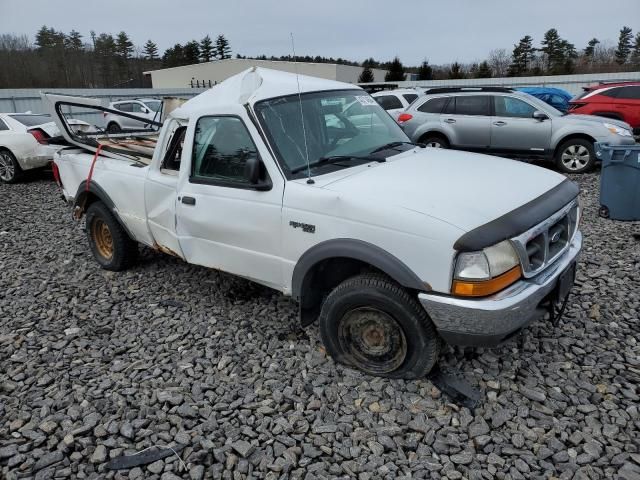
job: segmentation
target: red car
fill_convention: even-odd
[[[632,128],[635,135],[640,135],[640,82],[620,82],[618,83],[605,83],[585,88],[585,92],[571,100],[569,106],[568,114],[583,114],[596,115],[621,120],[629,124]]]

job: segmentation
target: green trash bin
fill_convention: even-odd
[[[627,221],[640,220],[640,144],[621,146],[613,146],[606,143],[595,143],[596,156],[602,161],[602,168],[600,182],[600,216],[616,220],[623,220]]]

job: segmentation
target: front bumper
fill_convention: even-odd
[[[420,301],[434,323],[441,337],[450,344],[466,346],[496,346],[533,321],[543,316],[546,311],[543,306],[556,286],[558,277],[576,260],[582,246],[582,234],[577,231],[568,250],[543,272],[532,278],[520,280],[506,289],[490,297],[479,299],[465,299],[447,295],[422,293],[418,295]]]

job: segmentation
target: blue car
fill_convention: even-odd
[[[521,88],[517,88],[516,90],[529,94],[537,98],[554,107],[564,113],[568,112],[569,102],[573,97],[572,95],[563,89],[551,87],[523,87]]]

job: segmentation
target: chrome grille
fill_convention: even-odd
[[[568,249],[577,229],[580,215],[578,201],[574,200],[543,222],[511,240],[520,259],[524,276],[528,278],[535,276],[556,260]]]

